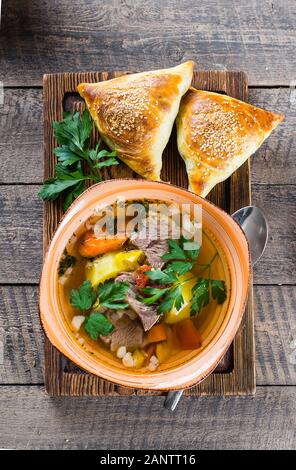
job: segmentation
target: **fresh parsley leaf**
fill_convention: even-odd
[[[157,302],[169,289],[170,288],[155,288],[147,287],[141,289],[141,292],[145,294],[149,295],[149,297],[146,297],[138,296],[138,299],[142,302],[148,304],[153,304]]]
[[[186,273],[192,269],[193,265],[193,263],[188,261],[174,261],[170,263],[169,263],[165,269],[165,270],[163,271],[168,272],[172,271],[179,274],[180,275],[182,275]]]
[[[97,168],[109,167],[110,166],[117,165],[119,164],[118,160],[115,159],[117,158],[111,157],[109,158],[108,158],[95,164],[94,167]]]
[[[165,253],[162,257],[164,260],[169,262],[163,271],[167,273],[172,271],[181,275],[185,274],[192,269],[194,262],[199,255],[200,249],[199,245],[195,242],[191,242],[187,240],[183,237],[179,241],[173,240],[168,240],[169,252]],[[186,248],[189,246],[189,249]]]
[[[199,278],[199,279],[195,285],[192,290],[191,311],[191,315],[195,315],[199,314],[201,310],[204,306],[208,305],[210,300],[209,279]]]
[[[173,240],[168,240],[169,252],[164,254],[162,258],[167,261],[174,260],[195,261],[198,256],[200,252],[200,247],[198,243],[194,241],[192,242],[188,240],[183,237],[181,237],[179,241]]]
[[[84,328],[88,335],[94,340],[98,339],[99,335],[106,336],[114,330],[114,326],[111,322],[106,316],[99,312],[93,312],[85,318],[84,324]]]
[[[65,192],[66,197],[64,203],[64,210],[66,210],[77,196],[83,192],[85,188],[85,180],[89,179],[89,177],[84,175],[80,167],[76,167],[78,168],[74,171],[70,171],[69,167],[65,167],[61,162],[55,166],[56,176],[55,178],[47,180],[44,184],[39,192],[39,196],[43,199],[51,200],[55,200],[60,194],[60,193]]]
[[[75,199],[82,193],[83,193],[86,188],[85,182],[84,180],[79,182],[74,186],[72,186],[69,190],[65,192],[63,207],[64,211],[66,211],[70,206]]]
[[[70,295],[70,302],[73,307],[82,310],[82,311],[87,310],[91,308],[95,301],[97,296],[95,291],[92,286],[90,281],[86,279],[80,286],[78,290],[74,289],[71,290]]]
[[[59,163],[55,165],[55,169],[56,177],[61,180],[73,180],[77,181],[87,179],[84,175],[81,169],[81,166],[77,166],[75,170],[72,170],[66,167],[63,164]]]
[[[64,113],[64,117],[62,121],[58,122],[56,120],[53,124],[54,134],[56,138],[59,145],[69,145],[70,142],[73,146],[72,148],[76,147],[79,151],[83,151],[83,145],[84,141],[80,139],[80,133],[83,134],[84,139],[84,133],[81,128],[85,125],[87,126],[85,131],[89,131],[88,124],[83,116],[89,113],[85,110],[80,117],[80,112],[76,112],[72,117],[71,113]],[[88,135],[90,136],[91,131]]]
[[[145,272],[151,280],[159,284],[165,285],[165,287],[148,287],[141,289],[141,293],[146,295],[137,297],[142,302],[148,304],[153,304],[161,301],[157,311],[160,314],[170,311],[174,306],[178,311],[184,303],[182,292],[182,284],[188,280],[180,280],[179,276],[186,274],[193,268],[194,263],[200,252],[200,246],[194,242],[190,242],[189,250],[185,249],[188,242],[185,238],[181,238],[178,242],[171,240],[168,241],[169,249],[169,253],[164,254],[163,258],[169,261],[163,270],[158,268]],[[195,315],[199,314],[203,307],[209,304],[211,299],[216,299],[219,304],[223,303],[227,296],[225,282],[208,278],[199,278],[192,290],[191,309],[191,315]],[[206,267],[210,269],[211,264],[215,258],[216,254]]]
[[[64,166],[70,166],[77,162],[81,160],[80,156],[75,154],[70,148],[64,145],[61,147],[56,147],[54,150],[55,155],[58,157],[58,161]]]
[[[211,280],[211,292],[213,299],[217,299],[218,304],[221,304],[225,301],[227,297],[227,293],[226,288],[225,281],[217,280]]]
[[[145,287],[140,289],[141,292],[147,295],[155,295],[161,292],[167,291],[170,288],[153,287]]]
[[[81,117],[80,121],[78,121],[79,137],[80,144],[83,149],[85,142],[89,140],[92,132],[93,126],[93,124],[90,116],[87,110],[84,110]]]
[[[115,151],[111,151],[100,149],[101,143],[101,138],[94,150],[89,148],[90,139],[94,125],[87,110],[85,110],[81,115],[78,111],[74,114],[64,113],[62,121],[53,123],[54,134],[59,147],[55,148],[54,152],[57,157],[58,161],[55,167],[55,176],[46,181],[38,194],[44,200],[56,200],[60,195],[64,195],[64,210],[67,210],[70,205],[86,188],[85,181],[89,180],[97,182],[101,181],[100,168],[118,164]],[[88,169],[88,173],[84,171],[85,165],[82,166],[81,162],[86,162]]]
[[[146,274],[152,281],[156,281],[162,284],[170,284],[177,281],[177,277],[175,272],[167,270],[162,271],[161,269],[157,268],[157,269],[145,272],[145,276]]]
[[[66,250],[65,252],[59,263],[58,272],[58,273],[60,276],[65,274],[66,270],[70,267],[74,266],[75,265],[77,261],[76,257],[73,256],[68,254]]]
[[[183,237],[181,237],[180,242],[180,244],[188,260],[194,261],[196,260],[200,252],[201,248],[199,244],[195,241],[190,241]]]
[[[182,293],[181,285],[177,285],[168,291],[165,295],[161,301],[161,303],[157,311],[159,314],[163,314],[172,310],[174,306],[178,311],[184,303],[184,299]]]
[[[169,252],[162,255],[162,259],[167,260],[165,261],[172,260],[186,260],[187,258],[182,248],[181,248],[176,240],[169,240],[167,241],[169,248]]]
[[[130,286],[127,282],[115,282],[111,280],[99,285],[98,290],[98,296],[99,306],[105,307],[111,309],[124,309],[128,307],[128,303],[126,301],[126,296]]]
[[[97,146],[96,149],[93,149],[89,151],[89,156],[93,161],[97,161],[103,158],[110,157],[116,157],[117,155],[116,151],[111,151],[111,152],[105,149],[98,151],[98,150]]]
[[[76,186],[79,181],[78,181],[74,179],[70,179],[66,180],[66,179],[61,180],[57,178],[53,178],[46,180],[42,187],[38,193],[39,197],[40,197],[44,200],[56,200],[59,196],[61,193],[70,188]]]

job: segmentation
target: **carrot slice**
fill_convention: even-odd
[[[198,332],[192,320],[190,319],[186,319],[174,325],[174,331],[178,339],[180,347],[185,350],[195,349],[201,346],[201,340]]]
[[[91,229],[82,236],[79,242],[80,243],[79,248],[79,252],[81,256],[90,258],[94,257],[98,255],[117,250],[119,248],[123,245],[127,238],[118,236],[105,238],[99,238],[95,237],[94,233]]]
[[[165,326],[161,323],[154,325],[149,331],[147,337],[149,343],[151,343],[163,341],[167,339],[167,334]]]

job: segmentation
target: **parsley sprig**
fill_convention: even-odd
[[[159,284],[160,288],[145,288],[140,290],[147,297],[140,296],[139,298],[143,303],[152,304],[160,300],[161,302],[157,309],[158,314],[162,314],[169,311],[174,307],[179,310],[185,302],[182,293],[182,284],[190,279],[181,282],[180,277],[190,271],[195,263],[200,251],[200,246],[195,242],[188,242],[183,236],[179,241],[171,240],[167,241],[169,250],[161,258],[168,263],[162,271],[160,268],[145,272],[153,283]]]
[[[198,256],[200,252],[200,248],[201,248],[197,242],[190,242],[182,236],[179,241],[173,240],[168,240],[167,242],[169,247],[169,251],[162,256],[163,260],[167,261],[174,260],[179,260],[187,262],[194,262]]]
[[[70,302],[73,307],[87,313],[91,308],[99,310],[101,307],[111,309],[124,309],[128,307],[126,299],[127,292],[130,286],[125,282],[118,282],[111,280],[99,285],[98,289],[93,288],[89,280],[87,280],[82,283],[78,289],[72,289],[70,293]],[[97,340],[99,335],[107,335],[114,330],[114,326],[110,320],[101,311],[93,311],[88,315],[86,317],[84,323],[85,330],[92,339]]]
[[[128,282],[119,282],[110,281],[100,284],[98,288],[98,305],[110,309],[124,309],[128,307],[128,303],[126,302],[126,298],[127,292],[130,286]]]
[[[97,296],[96,292],[93,288],[90,281],[86,280],[80,285],[79,289],[71,289],[70,296],[70,302],[73,307],[82,311],[90,309],[96,300]]]
[[[227,293],[226,288],[225,281],[220,280],[216,280],[208,278],[199,278],[192,290],[191,315],[196,315],[200,313],[203,307],[207,306],[209,303],[211,298],[213,299],[217,299],[218,304],[223,304],[227,297]]]
[[[73,256],[69,254],[68,253],[66,249],[59,263],[58,272],[59,276],[60,276],[64,275],[68,268],[69,268],[75,265],[77,261],[77,259]]]
[[[84,324],[84,328],[88,335],[94,340],[98,339],[99,335],[106,336],[114,330],[114,326],[106,316],[99,312],[92,312],[85,320]]]
[[[152,282],[160,286],[142,288],[141,292],[145,296],[139,296],[139,300],[147,304],[155,304],[160,302],[157,311],[160,314],[168,312],[173,308],[180,309],[184,303],[184,299],[182,293],[182,285],[187,282],[197,277],[192,275],[189,278],[181,280],[180,276],[184,275],[190,272],[197,260],[201,248],[194,242],[189,243],[186,239],[182,238],[178,241],[174,240],[168,240],[169,251],[161,257],[168,262],[163,270],[158,268],[146,272]],[[191,311],[191,315],[198,315],[204,306],[209,304],[211,299],[217,300],[218,304],[222,304],[225,300],[227,296],[225,281],[219,280],[211,279],[211,267],[218,253],[217,251],[208,264],[200,265],[203,269],[202,272],[208,270],[208,277],[199,277],[192,290]]]
[[[71,204],[86,188],[86,183],[89,179],[95,182],[101,182],[101,176],[100,172],[101,168],[119,164],[118,163],[115,150],[111,152],[101,148],[101,139],[94,149],[89,148],[90,140],[94,124],[87,110],[81,114],[78,112],[72,115],[71,113],[64,113],[62,121],[53,123],[53,128],[55,137],[59,146],[53,150],[59,162],[55,166],[55,176],[45,181],[38,195],[44,200],[56,200],[60,195],[64,195],[64,210],[66,210]],[[85,172],[83,163],[86,163],[88,170]]]
[[[126,295],[130,285],[126,282],[118,282],[111,280],[99,285],[97,289],[93,288],[90,281],[87,280],[82,283],[78,289],[72,289],[70,293],[70,302],[73,307],[82,310],[80,311],[89,310],[96,302],[96,306],[111,309],[122,309],[127,308],[128,304],[126,300]]]

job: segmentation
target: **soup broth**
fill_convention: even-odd
[[[88,353],[96,356],[98,360],[111,363],[124,370],[134,373],[151,373],[175,367],[200,353],[209,343],[223,322],[227,310],[230,288],[230,276],[225,256],[217,240],[207,227],[203,225],[201,246],[189,254],[183,249],[184,245],[182,239],[170,241],[160,239],[153,244],[150,240],[140,241],[137,237],[139,229],[124,236],[116,233],[112,236],[98,237],[95,231],[94,224],[100,219],[101,215],[95,215],[79,228],[69,241],[60,264],[57,280],[59,292],[60,307],[75,338]]]

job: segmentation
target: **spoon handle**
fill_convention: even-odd
[[[184,390],[179,390],[175,391],[169,391],[165,398],[164,407],[172,411],[174,411],[182,395]]]

